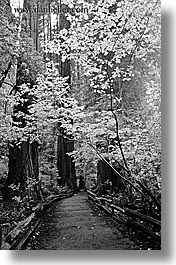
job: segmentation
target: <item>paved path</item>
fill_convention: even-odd
[[[40,228],[40,232],[36,239],[38,241],[32,249],[46,249],[69,250],[87,250],[101,249],[116,250],[137,249],[133,242],[129,239],[127,232],[122,234],[120,231],[120,225],[116,223],[109,217],[101,211],[95,211],[95,207],[87,198],[86,193],[79,193],[71,197],[57,203],[53,210],[47,215],[41,227]]]

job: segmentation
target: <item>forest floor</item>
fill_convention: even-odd
[[[28,244],[27,249],[31,249],[40,250],[44,249],[65,250],[92,250],[96,249],[119,250],[134,250],[140,248],[130,239],[128,231],[121,225],[114,221],[106,214],[95,207],[88,199],[86,193],[81,192],[71,197],[56,203],[52,209],[45,217],[33,238]]]

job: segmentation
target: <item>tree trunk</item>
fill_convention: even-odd
[[[66,138],[63,137],[64,133],[61,128],[59,129],[62,134],[58,136],[58,140],[57,157],[57,164],[59,175],[59,184],[62,186],[68,185],[68,187],[74,190],[77,190],[76,178],[75,169],[75,165],[73,159],[66,153],[72,152],[74,149],[74,141],[71,141]]]
[[[71,157],[66,153],[72,152],[74,149],[74,141],[71,141],[65,137],[63,136],[66,136],[63,130],[59,124],[59,130],[60,134],[58,137],[58,141],[57,160],[57,164],[59,175],[59,180],[60,178],[59,184],[63,185],[61,186],[67,185],[72,189],[77,190],[76,176],[75,169],[75,164],[72,157]],[[67,81],[71,86],[71,71],[70,62],[69,60],[65,60],[65,62],[60,61],[60,73],[62,77],[68,77],[68,81]],[[60,30],[64,28],[69,29],[69,23],[66,18],[64,12],[60,14]]]
[[[12,198],[16,195],[22,195],[26,193],[33,193],[34,199],[42,199],[38,182],[39,169],[38,168],[38,145],[35,141],[31,143],[29,139],[17,144],[20,139],[16,139],[16,142],[9,142],[9,154],[8,175],[6,180],[3,195],[4,193],[4,200],[8,200]],[[23,103],[19,102],[14,106],[13,110],[12,119],[14,123],[13,125],[14,127],[17,126],[21,128],[25,128],[26,124],[25,114],[29,114],[28,110],[29,106],[34,102],[32,98],[27,92],[25,95],[21,95],[25,102]],[[34,80],[32,80],[31,75],[27,70],[27,64],[23,62],[23,54],[21,54],[18,59],[16,65],[15,85],[13,88],[14,93],[20,92],[20,86],[24,84],[30,83],[31,89],[34,84]],[[13,189],[11,185],[18,186],[18,189]],[[18,116],[14,115],[18,113]],[[20,30],[19,35],[20,37]]]
[[[99,160],[97,166],[97,178],[98,186],[100,186],[106,182],[107,180],[111,181],[112,185],[112,189],[117,192],[121,190],[124,190],[125,186],[122,181],[113,171],[103,160]],[[120,167],[116,168],[117,167],[113,167],[120,173],[121,173],[121,171]],[[108,160],[107,157],[106,160]]]
[[[31,188],[26,184],[30,182],[29,181],[33,180],[35,189],[35,193],[33,190],[33,195],[34,193],[38,196],[37,197],[36,199],[40,199],[39,191],[37,186],[37,182],[39,173],[38,166],[38,150],[37,152],[38,145],[36,142],[30,143],[28,141],[24,142],[23,142],[19,145],[9,143],[9,167],[8,176],[5,184],[4,191],[4,198],[5,200],[9,200],[11,198],[16,195],[23,195],[26,191],[26,190]],[[14,190],[9,186],[12,185],[18,186],[18,190]]]

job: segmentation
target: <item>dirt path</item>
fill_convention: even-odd
[[[120,231],[120,225],[114,222],[105,214],[100,211],[95,211],[95,207],[88,201],[86,193],[78,193],[78,194],[57,203],[52,212],[47,215],[40,228],[40,232],[36,239],[35,245],[31,249],[46,249],[69,250],[83,250],[90,249],[88,250],[101,249],[107,249],[111,250],[115,249],[120,250],[133,249],[137,249],[134,243],[129,239],[128,234],[123,231],[123,235]]]

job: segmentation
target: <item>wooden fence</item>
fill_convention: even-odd
[[[55,202],[71,196],[75,193],[72,191],[65,191],[67,192],[62,192],[58,195],[54,196],[55,195],[52,195],[46,198],[44,202],[38,203],[33,212],[26,218],[20,222],[18,224],[15,228],[11,230],[10,228],[10,224],[0,224],[0,249],[5,250],[18,250],[22,249],[24,245],[39,224],[47,209],[49,209],[54,202]]]
[[[110,196],[108,198],[104,197],[99,197],[94,193],[88,189],[87,193],[89,199],[97,206],[102,209],[107,213],[114,219],[119,222],[125,224],[129,227],[133,227],[135,229],[139,230],[150,238],[158,242],[161,242],[161,237],[160,233],[161,229],[161,221],[150,216],[141,213],[135,210],[133,210],[125,206],[125,207],[117,205],[114,202],[114,198]],[[123,206],[123,201],[122,204]]]

